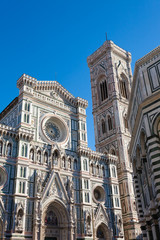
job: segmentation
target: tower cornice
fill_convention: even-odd
[[[103,45],[99,48],[92,54],[87,58],[88,67],[90,67],[96,63],[97,61],[107,53],[107,51],[110,52],[108,51],[112,52],[125,59],[129,62],[131,62],[131,53],[127,51],[124,50],[115,44],[110,40],[106,40],[108,41],[105,41]]]

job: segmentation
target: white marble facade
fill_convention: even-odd
[[[71,94],[56,81],[38,81],[34,78],[24,74],[17,80],[17,86],[19,89],[19,96],[14,99],[4,110],[0,116],[0,239],[6,239],[21,240],[25,239],[44,240],[105,239],[124,239],[123,223],[117,174],[117,170],[118,158],[111,153],[107,154],[96,152],[88,148],[87,141],[86,115],[87,101],[78,97],[76,98]]]

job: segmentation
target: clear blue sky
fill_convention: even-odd
[[[89,106],[87,111],[88,133],[88,137],[89,147],[94,148],[94,133],[92,113],[92,108],[89,71],[86,60],[89,55],[102,45],[105,40],[105,31],[108,35],[108,38],[124,49],[132,53],[132,72],[136,60],[160,44],[160,0],[137,0],[129,1],[80,0],[63,1],[51,0],[0,0],[0,7],[0,80],[1,86],[0,103],[0,112],[18,95],[18,90],[16,87],[16,80],[24,73],[41,80],[54,80],[56,75],[56,80],[61,84],[76,97],[79,96],[89,101]]]

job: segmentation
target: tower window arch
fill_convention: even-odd
[[[107,86],[106,79],[105,79],[101,81],[100,84],[100,93],[101,101],[103,101],[108,98],[108,91]]]
[[[127,82],[125,78],[124,77],[123,75],[119,83],[120,85],[120,90],[121,96],[127,99],[128,99],[127,88]]]
[[[106,125],[104,120],[102,119],[101,123],[102,131],[103,135],[106,131]]]
[[[112,121],[111,116],[108,116],[108,127],[109,131],[113,129]]]

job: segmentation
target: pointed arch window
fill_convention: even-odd
[[[109,131],[113,129],[112,120],[110,116],[108,116],[108,127]]]
[[[77,170],[78,166],[77,167],[78,164],[76,159],[74,159],[74,170]]]
[[[104,120],[102,119],[101,125],[102,127],[102,133],[104,134],[106,131],[106,125]]]
[[[105,169],[103,165],[102,168],[103,177],[105,177]]]
[[[87,159],[84,159],[83,162],[83,167],[84,171],[88,171],[88,166]]]
[[[114,148],[113,150],[112,148],[111,153],[112,155],[116,155]]]
[[[99,175],[99,166],[97,164],[97,175]]]
[[[121,96],[127,99],[128,99],[127,93],[126,82],[123,78],[121,81],[120,79],[120,88]]]
[[[108,98],[108,92],[106,80],[104,80],[100,82],[100,91],[101,101],[103,101]]]

